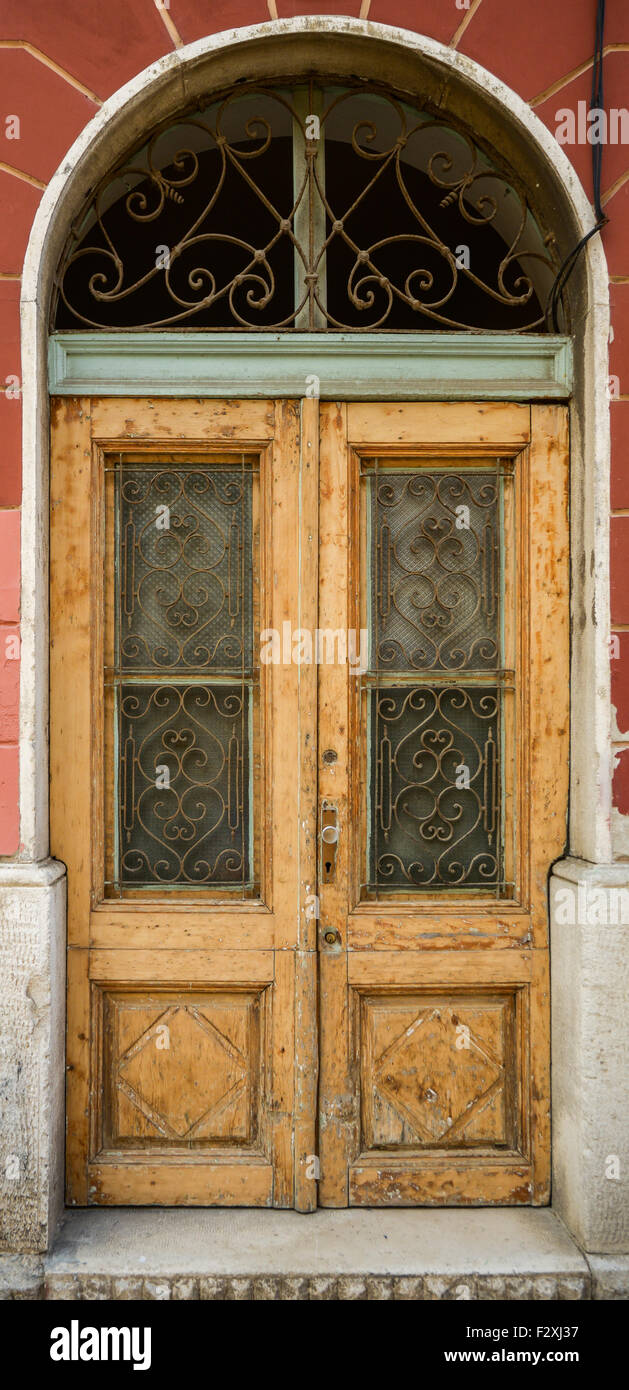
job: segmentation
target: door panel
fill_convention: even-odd
[[[311,720],[317,691],[313,672],[290,665],[261,665],[260,633],[291,618],[305,565],[311,604],[316,602],[316,530],[302,535],[298,496],[316,488],[317,443],[298,403],[62,400],[53,404],[51,656],[52,853],[68,864],[68,1199],[71,1203],[270,1204],[308,1209],[316,1200],[315,1183],[305,1176],[306,1156],[315,1152],[313,1085],[302,1079],[313,1063],[317,935],[302,907],[315,884],[315,754],[312,739],[303,743],[300,716]]]
[[[564,845],[567,789],[568,661],[567,427],[565,413],[555,406],[322,405],[320,628],[368,633],[366,671],[340,664],[320,666],[320,804],[340,831],[329,871],[323,844],[320,901],[321,1058],[320,1200],[324,1205],[371,1204],[544,1203],[549,1192],[549,1117],[547,872]]]

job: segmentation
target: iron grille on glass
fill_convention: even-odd
[[[499,549],[496,476],[449,472],[427,473],[423,470],[410,474],[380,476],[377,487],[372,487],[372,533],[375,537],[372,598],[378,669],[419,670],[495,669],[498,663],[498,561]]]
[[[380,888],[450,888],[493,886],[499,875],[498,839],[497,764],[499,740],[499,694],[496,688],[421,686],[413,689],[391,686],[371,692],[370,735],[372,746],[372,823],[370,879]]]
[[[293,89],[237,86],[207,108],[184,113],[172,124],[156,128],[150,139],[103,180],[78,219],[61,261],[53,319],[54,328],[163,328],[186,326],[236,330],[365,331],[422,329],[544,330],[546,305],[557,270],[556,247],[535,218],[526,197],[502,167],[499,154],[429,110],[419,110],[379,85],[333,89],[313,82]]]
[[[251,476],[234,469],[208,470],[197,467],[166,465],[156,471],[126,467],[121,477],[120,510],[122,549],[120,580],[120,655],[125,669],[197,669],[206,667],[225,672],[244,668],[249,674],[252,666],[251,576],[245,576],[245,561],[251,558]]]
[[[503,701],[510,678],[503,668],[503,478],[499,460],[492,472],[483,466],[405,467],[376,459],[365,462],[370,648],[369,669],[363,681],[367,747],[367,896],[416,890],[504,891],[502,762],[503,758]]]
[[[119,689],[120,773],[120,881],[127,886],[241,884],[248,879],[249,748],[248,691],[245,686],[189,684],[152,685],[122,682]]]
[[[254,566],[253,497],[255,458],[243,455],[238,461],[112,460],[107,473],[113,473],[114,543],[107,550],[114,558],[114,626],[113,667],[105,672],[106,689],[112,689],[115,845],[112,891],[155,888],[252,890],[253,872],[252,724],[257,674],[254,659]]]

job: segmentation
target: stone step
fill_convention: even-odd
[[[629,1256],[584,1256],[551,1209],[500,1209],[458,1210],[320,1210],[308,1215],[267,1210],[109,1209],[68,1212],[51,1254],[44,1257],[0,1257],[0,1298],[76,1300],[134,1299],[197,1300],[267,1299],[294,1300],[574,1300],[627,1297],[629,1290]]]

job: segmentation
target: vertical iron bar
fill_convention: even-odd
[[[246,637],[245,598],[245,550],[243,541],[247,510],[245,503],[245,455],[243,450],[241,454],[240,530],[241,540],[238,573],[240,588],[239,598],[241,617],[241,680],[240,687],[241,709],[240,713],[241,731],[239,753],[240,758],[244,757],[245,723],[244,713],[245,709],[244,693],[245,689],[245,641]],[[249,856],[249,845],[245,843],[245,836],[248,832],[244,820],[244,806],[240,807],[241,791],[244,787],[244,776],[239,777],[237,772],[236,782],[237,812],[240,828],[241,862],[241,890],[244,896],[245,872],[245,851]]]
[[[116,736],[112,743],[112,757],[116,756],[116,764],[112,771],[112,788],[117,791],[117,805],[110,808],[110,813],[115,824],[116,843],[114,849],[115,859],[113,876],[118,897],[122,898],[122,869],[121,865],[122,827],[122,798],[121,701],[122,690],[121,681],[122,582],[121,567],[123,542],[122,537],[122,453],[120,452],[114,468],[114,530],[112,553],[114,573],[108,580],[114,584],[114,605],[113,680],[114,698],[112,702],[112,718],[116,723]]]
[[[380,648],[379,631],[374,634],[375,644],[375,701],[376,711],[374,725],[374,739],[377,749],[378,732],[380,713],[380,661],[379,654]],[[377,541],[379,537],[379,457],[377,454],[375,458],[374,481],[374,524],[372,530],[374,539]],[[376,901],[379,901],[379,818],[375,813],[374,807],[372,833],[375,839],[374,876]],[[372,559],[372,565],[377,565],[377,543],[376,552]],[[372,626],[376,625],[372,621]]]

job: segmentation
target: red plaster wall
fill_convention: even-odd
[[[331,0],[320,4],[297,0],[172,0],[162,12],[154,0],[64,0],[62,8],[45,0],[0,1],[0,438],[0,854],[13,855],[18,847],[17,784],[17,711],[19,664],[14,643],[19,615],[20,401],[7,397],[6,381],[20,376],[18,311],[21,267],[33,217],[46,182],[83,126],[112,92],[173,47],[223,29],[302,14],[350,14],[415,30],[454,46],[494,72],[526,99],[553,131],[556,111],[589,97],[596,0],[476,0]],[[618,654],[612,653],[612,679],[620,739],[629,741],[629,146],[619,145],[605,148],[603,182],[610,223],[603,236],[610,269],[613,335],[609,370],[619,381],[612,407],[612,614],[619,637]],[[607,0],[606,105],[629,105],[629,10],[626,0]],[[620,742],[614,784],[615,804],[629,815],[629,753]],[[564,147],[589,192],[591,185],[589,146]],[[6,116],[20,117],[20,139],[7,139]]]

